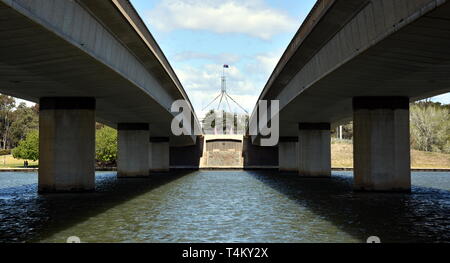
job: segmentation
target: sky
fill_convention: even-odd
[[[220,93],[222,69],[224,64],[230,65],[226,70],[227,82],[227,89],[230,95],[244,107],[247,111],[251,112],[263,88],[284,51],[314,4],[315,0],[211,0],[130,0],[143,19],[176,73],[188,95],[198,115],[203,116],[203,109]],[[237,106],[231,105],[234,110],[239,110]],[[217,107],[218,103],[212,104]]]

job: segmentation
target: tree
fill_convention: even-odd
[[[19,141],[24,140],[27,134],[32,130],[37,130],[39,126],[39,120],[38,113],[36,109],[36,106],[32,107],[27,107],[25,103],[20,103],[19,105],[13,113],[13,121],[10,128],[9,144],[12,148],[18,145]]]
[[[20,159],[31,160],[35,161],[39,159],[39,135],[38,130],[31,130],[27,135],[25,139],[25,140],[20,141],[18,145],[15,149],[12,150],[13,157],[17,159]]]
[[[245,133],[248,125],[249,115],[239,115],[239,114],[221,111],[210,110],[205,116],[202,122],[203,124],[203,129],[204,133],[208,134],[217,132],[225,134],[230,132],[230,130],[233,130],[233,133]]]
[[[354,139],[353,138],[353,122],[351,122],[342,126],[343,139],[350,140]]]
[[[450,110],[445,106],[438,103],[428,102],[420,102],[412,105],[411,108],[411,142],[412,148],[423,151],[447,152],[450,153]]]
[[[202,122],[203,122],[203,127],[204,125],[205,129],[215,128],[215,116],[216,114],[214,110],[210,110],[205,116]],[[209,127],[206,127],[207,126]]]
[[[7,149],[10,132],[10,129],[12,121],[12,110],[14,109],[15,105],[15,99],[12,97],[5,95],[0,95],[0,123],[1,145],[3,149]]]
[[[96,127],[95,125],[96,130],[100,130],[101,128],[105,127],[105,125],[101,123],[96,122]]]
[[[96,160],[104,165],[108,165],[115,164],[117,159],[117,132],[116,130],[106,126],[104,126],[96,131]]]

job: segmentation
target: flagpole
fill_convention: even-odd
[[[217,106],[217,110],[219,110],[222,102],[225,98],[225,101],[228,105],[229,110],[232,110],[230,106],[230,101],[229,103],[228,98],[241,109],[247,114],[249,114],[247,110],[243,107],[235,100],[229,95],[226,89],[226,82],[225,69],[230,67],[229,66],[228,64],[224,64],[222,68],[222,76],[221,81],[222,79],[222,85],[220,94],[203,109],[205,109],[209,107],[212,104],[218,99],[220,98],[218,108]]]

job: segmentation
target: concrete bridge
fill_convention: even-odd
[[[421,99],[450,91],[450,2],[443,0],[319,0],[297,33],[285,52],[258,99],[263,100],[280,100],[280,137],[279,150],[280,170],[294,170],[305,176],[331,176],[330,155],[330,128],[345,121],[354,120],[354,188],[358,190],[391,191],[411,191],[410,173],[409,103]],[[258,144],[260,136],[253,136],[253,142]],[[250,120],[257,118],[257,107]]]
[[[164,55],[129,1],[123,0],[102,1],[83,0],[0,0],[0,79],[0,92],[40,104],[40,152],[39,191],[44,192],[93,190],[95,186],[95,121],[118,128],[119,144],[118,177],[147,176],[150,170],[165,171],[169,169],[169,146],[187,146],[196,144],[196,136],[172,136],[170,125],[175,113],[169,111],[174,100],[189,100],[183,88]],[[195,127],[200,127],[196,116],[192,116]]]

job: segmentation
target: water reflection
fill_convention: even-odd
[[[115,173],[98,173],[96,178],[97,188],[96,193],[78,194],[36,195],[37,174],[12,173],[0,175],[0,242],[64,242],[67,237],[77,235],[85,242],[363,242],[368,236],[377,235],[385,242],[450,242],[450,173],[415,173],[413,177],[413,194],[383,194],[353,193],[351,173],[338,172],[330,179],[312,179],[274,172],[238,171],[202,171],[197,172],[174,173],[167,175],[155,175],[147,179],[116,179]]]
[[[414,173],[412,194],[366,193],[352,192],[352,182],[351,173],[341,173],[331,179],[323,179],[301,178],[295,175],[279,175],[275,178],[270,174],[256,174],[255,177],[269,186],[281,192],[296,202],[300,206],[306,207],[322,218],[331,222],[347,233],[360,240],[364,240],[370,236],[379,236],[383,242],[450,242],[450,193],[447,189],[450,184],[449,174],[441,173],[428,174],[424,173]],[[437,186],[436,181],[447,182],[441,186],[445,189],[430,188],[425,186]]]

